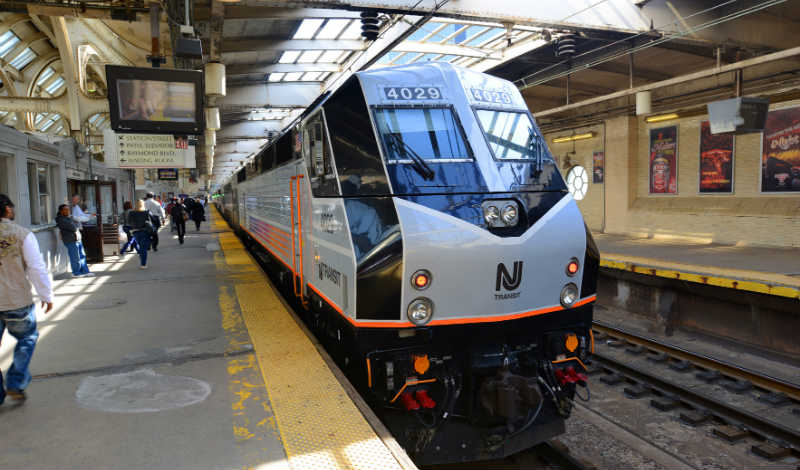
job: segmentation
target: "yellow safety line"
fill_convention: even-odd
[[[400,465],[376,434],[329,369],[315,347],[298,326],[270,287],[262,272],[235,284],[236,296],[255,351],[290,468],[295,469],[401,469]],[[229,232],[220,234],[220,243],[227,261],[229,257],[235,262],[229,264],[230,269],[247,268],[241,261],[246,257],[253,268],[257,267],[239,240],[228,236]]]
[[[759,293],[796,299],[800,299],[800,281],[785,275],[742,270],[725,270],[721,268],[677,263],[664,262],[660,260],[616,254],[604,254],[600,263],[602,267],[642,274],[686,281],[739,290]]]

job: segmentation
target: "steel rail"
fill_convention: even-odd
[[[729,424],[737,424],[743,426],[753,433],[784,444],[790,446],[792,453],[796,456],[800,455],[800,431],[765,419],[751,412],[737,408],[682,385],[667,380],[626,364],[602,354],[595,353],[591,358],[602,367],[627,377],[639,383],[646,384],[663,395],[676,397],[677,400],[696,410],[706,410]]]
[[[800,401],[800,384],[793,383],[783,379],[774,377],[739,366],[728,362],[705,355],[696,353],[680,347],[664,343],[654,339],[630,332],[603,322],[594,321],[593,326],[594,330],[661,353],[665,353],[674,358],[687,361],[704,369],[716,370],[728,377],[748,381],[760,388],[773,392],[782,393],[795,400]]]

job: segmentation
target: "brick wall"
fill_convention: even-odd
[[[620,117],[607,120],[605,124],[574,130],[578,133],[594,130],[599,135],[595,138],[574,143],[575,155],[568,155],[572,163],[582,165],[591,172],[593,151],[605,149],[605,184],[590,184],[586,198],[578,203],[591,230],[600,231],[605,220],[605,232],[669,238],[690,239],[728,244],[745,244],[790,247],[800,247],[800,193],[760,193],[760,178],[761,134],[738,135],[735,141],[733,194],[708,194],[699,192],[699,146],[700,124],[707,115],[658,123],[648,124],[642,118]],[[649,194],[649,129],[678,125],[678,193],[673,195]],[[564,156],[573,150],[573,143],[552,144],[553,137],[568,135],[573,131],[563,131],[546,135],[551,150],[559,159],[565,177]],[[775,109],[800,105],[800,101],[771,107]],[[603,192],[606,187],[605,205]]]

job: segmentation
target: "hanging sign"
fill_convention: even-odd
[[[597,151],[593,153],[593,183],[604,183],[604,152]]]
[[[190,142],[186,136],[163,134],[139,134],[117,133],[107,129],[104,133],[104,149],[107,166],[113,168],[196,168],[195,153],[196,142]]]
[[[673,194],[677,193],[677,126],[672,126],[668,127],[660,128],[650,130],[650,194],[656,194],[662,193],[667,194]]]

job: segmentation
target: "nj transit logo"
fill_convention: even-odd
[[[511,291],[515,290],[521,285],[522,275],[523,261],[515,261],[513,264],[513,275],[511,274],[503,263],[499,263],[497,267],[496,284],[496,291],[501,291],[501,286],[506,290]]]

